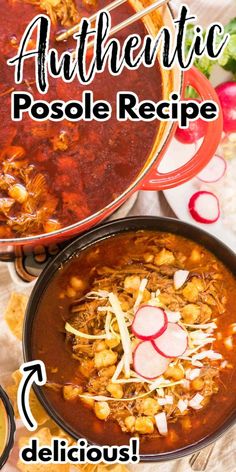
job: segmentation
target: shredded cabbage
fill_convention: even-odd
[[[143,296],[145,288],[146,288],[148,281],[149,280],[145,278],[141,280],[137,297],[133,308],[134,310],[134,311],[138,308],[142,301]]]
[[[124,353],[124,370],[126,378],[130,378],[130,366],[132,358],[132,354],[130,336],[126,323],[124,314],[121,308],[121,306],[118,298],[115,294],[111,293],[109,295],[109,300],[112,307],[115,313],[116,318],[118,323],[121,339],[122,344]]]
[[[99,339],[106,339],[108,338],[106,334],[98,335],[90,335],[80,331],[74,328],[67,322],[65,326],[65,330],[70,333],[82,338],[94,340]]]

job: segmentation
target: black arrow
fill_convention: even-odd
[[[30,392],[32,384],[35,382],[36,384],[41,386],[45,384],[47,380],[45,366],[43,362],[39,360],[35,361],[32,361],[21,365],[20,370],[22,377],[21,381],[19,385],[17,398],[18,408],[21,418],[26,428],[33,431],[37,428],[37,424],[31,412],[29,400],[30,398]]]

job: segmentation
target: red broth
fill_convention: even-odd
[[[212,306],[213,313],[216,317],[218,339],[214,342],[213,349],[222,355],[229,364],[229,368],[222,370],[217,381],[218,391],[210,397],[210,401],[200,410],[188,409],[187,424],[183,421],[185,417],[179,419],[175,422],[170,422],[168,436],[163,438],[155,434],[141,435],[141,452],[150,454],[165,452],[181,448],[197,442],[213,432],[230,417],[235,407],[236,380],[235,357],[235,349],[228,349],[224,342],[231,334],[231,327],[235,320],[235,304],[236,282],[234,277],[224,265],[216,259],[214,255],[201,246],[180,236],[146,231],[137,233],[129,233],[110,238],[91,247],[73,258],[58,271],[43,294],[36,313],[32,331],[31,345],[32,359],[42,359],[46,366],[48,381],[54,384],[63,385],[76,383],[74,378],[79,379],[79,363],[77,359],[73,358],[70,343],[65,343],[65,323],[71,316],[70,310],[75,298],[80,298],[81,294],[70,298],[61,295],[66,292],[72,276],[77,276],[88,284],[85,291],[89,291],[93,280],[97,278],[101,268],[105,267],[112,268],[125,267],[133,261],[143,269],[143,256],[154,247],[153,241],[155,237],[155,249],[165,247],[177,254],[182,254],[186,257],[185,268],[195,274],[220,274],[222,282],[219,297],[226,296],[225,312],[219,315],[216,308]],[[93,411],[84,405],[79,399],[68,401],[63,398],[62,389],[56,390],[45,386],[44,393],[51,406],[63,420],[69,426],[79,435],[83,436],[96,443],[103,444],[125,444],[129,438],[128,433],[122,433],[118,424],[110,419],[106,421],[101,421],[97,419]],[[197,251],[200,255],[200,262],[194,257]],[[232,341],[235,343],[235,334]],[[162,270],[167,270],[164,265]]]
[[[0,41],[1,54],[0,67],[0,98],[2,118],[0,124],[1,163],[0,186],[0,237],[24,236],[52,231],[73,224],[101,209],[122,193],[135,179],[145,164],[157,133],[158,123],[117,122],[115,115],[107,122],[84,122],[72,123],[67,121],[59,122],[33,122],[26,113],[21,122],[13,123],[10,115],[11,90],[29,91],[37,99],[47,99],[49,102],[56,99],[67,101],[73,99],[80,100],[84,89],[76,79],[69,85],[58,79],[51,80],[49,91],[46,96],[40,96],[35,87],[34,78],[34,60],[26,65],[24,83],[16,86],[14,82],[14,70],[6,64],[7,59],[15,55],[22,35],[29,21],[42,10],[35,6],[24,1],[14,1],[2,0],[0,7],[1,22]],[[128,90],[136,93],[140,99],[160,100],[162,95],[162,81],[159,67],[157,63],[152,69],[142,67],[136,71],[124,70],[120,76],[112,77],[107,70],[97,76],[88,88],[93,91],[95,100],[109,100],[114,110],[117,91]],[[112,12],[113,24],[120,22],[133,13],[131,6],[127,3]],[[51,45],[62,51],[74,47],[73,38],[61,44],[54,42],[55,33],[63,29],[60,24],[52,26]],[[125,29],[125,35],[135,32],[144,37],[145,27],[141,21]],[[77,0],[78,11],[87,17],[96,10],[92,7],[85,7],[85,1]],[[100,0],[95,4],[98,10],[109,2]],[[122,40],[124,33],[117,36]]]

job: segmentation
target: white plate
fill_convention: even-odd
[[[220,218],[215,224],[201,224],[195,221],[191,216],[188,210],[188,202],[191,197],[199,188],[199,183],[196,178],[182,185],[172,189],[164,191],[164,194],[170,206],[178,218],[202,228],[220,239],[232,249],[236,252],[236,237],[235,233],[227,228]],[[194,153],[194,145],[184,145],[175,140],[173,140],[161,164],[160,169],[162,172],[166,172],[173,168],[173,160],[175,164],[175,168],[179,167],[189,160]]]

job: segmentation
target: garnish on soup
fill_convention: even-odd
[[[171,450],[198,440],[217,424],[227,414],[234,401],[230,391],[226,389],[232,375],[234,361],[233,348],[235,327],[232,306],[236,285],[232,275],[215,257],[200,245],[176,235],[145,231],[117,236],[99,243],[73,259],[58,273],[43,296],[34,324],[32,342],[33,357],[42,359],[47,366],[48,383],[45,392],[51,404],[73,428],[96,442],[107,441],[107,434],[112,429],[114,437],[108,440],[123,443],[127,435],[134,434],[142,438],[141,449],[146,452]],[[46,320],[50,343],[46,345],[43,326]],[[95,417],[102,421],[103,426],[96,426]]]

